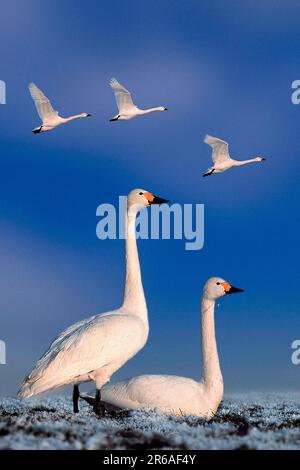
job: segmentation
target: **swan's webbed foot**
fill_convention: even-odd
[[[40,126],[39,128],[36,128],[31,131],[35,134],[42,132],[40,131],[42,131],[42,127],[44,126]]]
[[[215,169],[210,170],[212,171],[207,172],[202,175],[204,177],[211,175],[215,170]]]

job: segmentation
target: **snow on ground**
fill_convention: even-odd
[[[121,412],[113,416],[100,419],[94,416],[90,407],[83,401],[80,405],[80,412],[77,416],[72,413],[71,400],[64,397],[41,397],[24,402],[10,398],[0,398],[0,449],[169,449],[300,449],[300,409],[297,394],[263,394],[251,393],[244,395],[230,395],[226,397],[214,419],[209,422],[193,417],[171,417],[161,413],[141,411],[129,412]]]

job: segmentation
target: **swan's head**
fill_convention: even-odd
[[[234,293],[243,292],[243,289],[238,288],[234,287],[229,283],[223,279],[218,277],[212,277],[205,283],[203,293],[203,297],[210,300],[215,300],[220,297]]]
[[[161,106],[158,108],[160,111],[166,111],[169,109],[167,107]]]
[[[169,202],[168,200],[155,196],[150,192],[142,189],[134,189],[128,194],[127,201],[127,206],[128,212],[133,213],[137,213],[142,209],[151,205],[156,204],[160,204],[164,203]]]
[[[82,118],[86,118],[91,116],[92,115],[87,113],[83,113],[81,114]]]
[[[259,162],[265,161],[266,159],[266,158],[259,156],[257,158],[256,156],[256,161]]]

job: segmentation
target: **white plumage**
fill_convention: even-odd
[[[208,418],[212,417],[216,411],[223,396],[223,380],[220,368],[215,334],[214,315],[215,302],[217,298],[242,290],[232,286],[221,278],[213,277],[208,280],[204,286],[201,309],[202,335],[202,380],[198,381],[185,377],[165,375],[144,375],[105,386],[102,393],[103,401],[118,408],[131,409],[158,409],[164,412],[175,415],[193,415]]]
[[[163,106],[156,107],[143,110],[137,107],[133,102],[130,92],[113,77],[110,81],[110,85],[114,91],[117,105],[118,109],[118,114],[109,121],[124,120],[128,120],[140,115],[147,114],[154,111],[164,111],[168,109]]]
[[[215,394],[208,395],[204,385],[197,381],[190,378],[168,375],[143,375],[109,385],[105,386],[102,391],[102,401],[118,408],[134,410],[140,409],[159,410],[172,415],[192,415],[207,418],[211,417],[214,413],[221,399],[222,395],[221,391],[217,398],[217,402],[214,402]],[[219,389],[223,390],[221,382]]]
[[[144,190],[138,189],[130,192],[128,198],[126,221],[127,232],[126,241],[126,274],[125,289],[123,305],[118,309],[87,318],[72,325],[62,332],[52,343],[47,352],[43,355],[29,375],[24,379],[19,392],[20,398],[25,398],[69,384],[77,385],[90,380],[95,381],[98,400],[100,403],[100,396],[99,392],[104,384],[108,382],[113,373],[117,370],[139,351],[146,343],[149,329],[147,308],[142,283],[135,231],[136,216],[140,210],[152,204],[159,204],[168,201],[156,197]],[[79,392],[76,388],[76,396],[74,400],[74,411],[78,411],[77,401],[78,403]]]
[[[207,176],[216,173],[220,173],[225,171],[233,167],[240,166],[250,163],[255,162],[261,162],[266,159],[262,157],[256,157],[252,159],[241,161],[235,160],[231,158],[228,149],[228,143],[225,141],[215,137],[209,135],[205,135],[204,142],[205,143],[212,147],[212,159],[214,166],[210,167],[202,176]]]
[[[58,126],[79,118],[85,118],[91,115],[87,113],[84,113],[64,118],[59,115],[58,111],[55,111],[52,106],[50,101],[38,87],[33,83],[29,83],[29,90],[32,98],[35,104],[39,116],[42,121],[42,125],[38,127],[33,129],[33,133],[38,133],[48,131],[53,129]]]
[[[98,390],[110,379],[111,375],[133,356],[145,344],[148,333],[148,324],[139,317],[138,313],[130,312],[121,308],[104,314],[96,315],[75,324],[63,331],[37,363],[33,370],[25,380],[22,386],[20,396],[25,398],[69,384],[78,384],[91,380],[95,381]]]
[[[58,111],[55,111],[52,106],[49,99],[45,96],[43,92],[33,83],[29,83],[29,90],[33,99],[38,113],[40,118],[43,122],[47,120],[55,119],[58,115]]]
[[[228,143],[220,139],[213,137],[209,135],[206,135],[204,142],[212,147],[213,151],[212,152],[212,159],[214,164],[225,162],[231,159],[228,151]]]
[[[134,105],[130,92],[114,78],[113,77],[110,81],[110,85],[114,91],[117,105],[120,113],[130,111],[134,112],[133,111],[139,109]]]

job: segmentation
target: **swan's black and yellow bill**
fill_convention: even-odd
[[[230,286],[230,288],[227,292],[226,290],[226,295],[235,293],[244,292],[244,289],[242,289],[232,286]]]
[[[153,204],[159,204],[168,203],[169,201],[169,200],[155,196],[154,195],[154,199],[150,202],[150,201],[148,202],[152,205]]]
[[[223,282],[221,283],[224,288],[225,292],[226,295],[235,293],[244,292],[244,290],[233,286],[227,282]]]
[[[165,199],[155,196],[151,193],[149,192],[145,192],[144,195],[148,201],[149,205],[157,204],[161,204],[169,202],[169,200]]]

